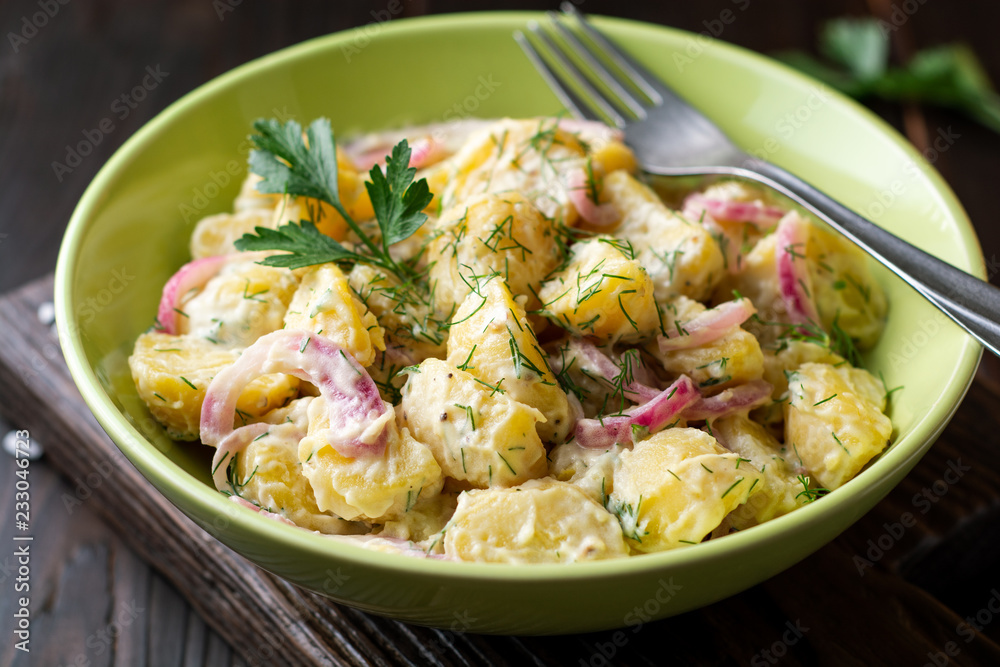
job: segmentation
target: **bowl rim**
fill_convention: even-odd
[[[415,558],[378,552],[333,540],[303,529],[264,519],[249,510],[232,511],[233,504],[212,488],[193,479],[122,416],[88,364],[72,307],[73,281],[77,266],[77,252],[93,213],[101,204],[104,191],[137,152],[167,129],[173,118],[211,97],[266,70],[328,51],[353,38],[363,26],[307,40],[245,63],[205,83],[175,101],[127,139],[99,171],[82,196],[71,217],[59,253],[55,278],[55,302],[60,342],[71,374],[94,416],[129,460],[175,504],[198,507],[206,516],[224,513],[246,536],[307,552],[310,556],[350,564],[459,581],[541,582],[556,579],[567,582],[637,576],[729,559],[779,541],[813,523],[831,520],[845,507],[877,487],[876,482],[896,470],[908,471],[933,443],[957,409],[973,379],[983,348],[970,337],[965,339],[946,389],[932,409],[917,421],[910,434],[894,444],[841,489],[849,489],[762,524],[749,531],[685,548],[627,558],[568,564],[537,564],[514,567],[502,564],[457,562]],[[825,87],[833,106],[856,121],[873,126],[881,136],[910,157],[930,183],[940,208],[948,213],[961,242],[962,259],[972,273],[985,278],[985,262],[973,227],[949,185],[895,129],[861,104]],[[764,72],[796,87],[822,84],[757,52],[691,32],[627,19],[590,15],[595,24],[614,33],[636,33],[669,40],[693,39],[724,61],[741,60],[754,72]],[[502,11],[457,13],[386,21],[373,39],[448,28],[494,28],[499,20],[520,25],[545,17],[543,12]]]

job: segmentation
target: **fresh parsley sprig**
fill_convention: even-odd
[[[320,233],[313,222],[306,220],[287,224],[275,230],[259,227],[235,242],[235,247],[242,251],[279,250],[288,254],[269,256],[262,263],[269,266],[296,268],[330,262],[359,262],[373,264],[389,271],[406,280],[417,277],[413,267],[395,262],[389,252],[389,246],[410,236],[428,219],[423,210],[433,198],[425,179],[413,183],[416,169],[409,167],[411,151],[405,139],[395,146],[387,158],[385,172],[377,165],[370,169],[371,182],[365,182],[381,234],[381,243],[376,243],[349,214],[340,199],[335,137],[328,119],[320,118],[309,125],[303,138],[302,128],[296,121],[258,120],[253,125],[258,134],[250,136],[256,148],[250,154],[250,169],[263,179],[257,185],[258,192],[308,197],[327,203],[337,211],[364,245],[355,251]]]
[[[985,69],[970,48],[964,44],[946,44],[919,50],[905,66],[894,67],[889,64],[889,34],[899,28],[883,20],[842,18],[833,20],[824,25],[819,38],[819,50],[824,57],[823,61],[799,50],[775,54],[790,65],[848,95],[860,99],[875,97],[890,101],[923,102],[959,109],[994,131],[1000,132],[1000,97],[994,89]]]

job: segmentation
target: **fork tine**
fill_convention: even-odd
[[[529,30],[545,45],[552,56],[573,78],[587,96],[589,105],[599,111],[616,126],[623,129],[626,124],[625,118],[606,101],[603,95],[594,88],[576,66],[565,57],[561,50],[543,30],[535,20],[528,23]],[[558,78],[560,87],[570,89],[565,79],[552,71],[553,75]],[[582,102],[582,97],[576,99]]]
[[[625,106],[641,119],[645,118],[647,114],[644,105],[629,92],[623,86],[616,75],[609,71],[595,56],[590,47],[586,46],[569,28],[564,25],[559,14],[551,11],[547,14],[568,45],[579,57],[585,61],[596,78],[609,87]]]
[[[567,109],[577,117],[598,121],[604,121],[598,115],[594,113],[572,89],[562,81],[561,77],[553,70],[548,65],[524,34],[520,30],[515,30],[513,36],[535,68]]]
[[[566,15],[575,17],[583,30],[594,43],[601,48],[612,62],[627,75],[634,84],[657,105],[661,104],[665,98],[676,98],[677,96],[645,68],[613,44],[596,29],[586,19],[571,2],[565,1],[559,7]]]

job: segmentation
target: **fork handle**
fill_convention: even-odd
[[[775,165],[759,159],[751,159],[739,169],[740,175],[773,187],[810,210],[867,252],[929,300],[994,354],[1000,356],[1000,289],[935,257],[894,235],[854,212],[806,182]]]

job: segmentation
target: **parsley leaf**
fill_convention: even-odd
[[[306,132],[307,145],[303,139],[301,125],[292,119],[283,125],[275,119],[259,119],[252,125],[259,134],[251,135],[251,141],[258,147],[250,153],[250,170],[264,179],[257,186],[258,192],[308,197],[321,200],[333,206],[345,219],[349,217],[340,202],[335,138],[329,120],[322,118],[313,121]]]
[[[360,261],[362,257],[344,247],[332,238],[321,233],[311,221],[303,220],[300,224],[290,223],[276,229],[261,227],[255,227],[256,236],[248,233],[236,242],[236,246],[240,251],[281,250],[291,254],[269,256],[262,263],[266,265],[294,269],[317,264],[346,261]]]
[[[405,139],[395,146],[387,158],[385,172],[377,165],[370,170],[371,182],[365,183],[381,233],[381,247],[350,217],[340,199],[335,137],[328,119],[320,118],[309,125],[303,138],[302,128],[296,121],[258,120],[252,125],[257,133],[250,137],[256,147],[250,155],[250,170],[263,178],[257,185],[258,192],[283,194],[313,198],[329,204],[338,212],[363,245],[351,250],[323,234],[308,220],[287,224],[276,230],[258,227],[235,242],[235,247],[241,251],[280,250],[290,254],[268,257],[260,263],[270,266],[296,268],[330,262],[359,262],[372,264],[388,270],[404,280],[414,278],[417,274],[411,265],[397,263],[389,253],[389,246],[410,237],[428,218],[422,211],[433,199],[425,178],[413,183],[416,169],[409,167],[411,151]]]
[[[387,160],[385,175],[377,164],[370,170],[371,182],[364,183],[370,197],[375,215],[382,233],[383,246],[388,252],[388,246],[409,237],[423,224],[427,217],[422,211],[431,201],[433,197],[424,178],[412,184],[416,169],[408,166],[411,152],[406,140],[404,139],[395,146]]]

